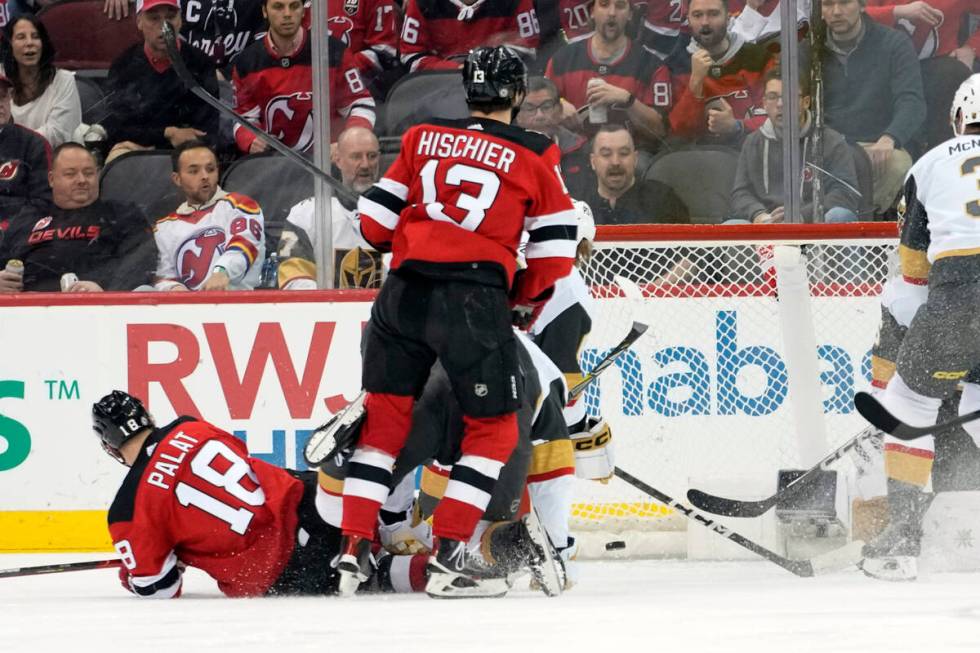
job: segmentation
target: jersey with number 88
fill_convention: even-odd
[[[154,432],[128,474],[109,511],[110,535],[128,570],[137,595],[160,584],[161,579],[176,573],[177,561],[203,569],[217,581],[220,589],[228,596],[251,596],[264,594],[280,575],[292,553],[298,521],[297,508],[304,489],[301,482],[282,469],[250,457],[244,442],[206,423],[185,418]]]

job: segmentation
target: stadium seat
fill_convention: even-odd
[[[106,95],[101,86],[95,79],[76,75],[75,80],[79,93],[82,111],[82,122],[90,125],[102,122],[108,113]]]
[[[653,179],[669,185],[687,206],[693,224],[718,224],[730,217],[732,189],[738,158],[734,152],[704,149],[671,152],[656,159],[645,175],[645,179]]]
[[[301,168],[298,164],[275,152],[248,155],[236,161],[225,171],[222,181],[222,186],[225,190],[243,193],[257,201],[263,210],[268,248],[277,243],[286,217],[291,207],[300,201],[313,195],[314,187],[312,175]]]
[[[389,93],[385,105],[381,134],[388,136],[399,136],[410,127],[433,117],[450,118],[463,118],[468,116],[460,73],[456,71],[427,71],[405,76],[395,84]]]
[[[38,15],[46,27],[56,49],[55,66],[71,70],[94,69],[108,69],[115,58],[124,50],[141,39],[136,27],[136,13],[131,8],[128,18],[121,20],[108,20],[103,12],[104,0],[60,0],[41,9]]]
[[[116,158],[106,165],[100,177],[100,198],[105,199],[133,203],[140,207],[149,220],[153,222],[174,210],[182,201],[179,191],[171,180],[172,167],[169,150],[151,150],[130,152]]]

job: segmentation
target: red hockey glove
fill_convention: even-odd
[[[554,286],[550,287],[534,298],[522,298],[519,291],[520,287],[520,283],[515,283],[514,288],[516,292],[512,294],[511,303],[511,317],[512,325],[520,329],[525,331],[529,330],[536,320],[547,302],[554,293]]]

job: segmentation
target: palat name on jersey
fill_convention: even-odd
[[[179,465],[184,459],[188,451],[192,450],[199,440],[179,431],[158,446],[165,447],[172,447],[178,451],[179,455],[172,455],[162,452],[154,465],[154,470],[149,473],[146,478],[146,483],[168,491],[170,487],[165,482],[167,476],[173,479]]]
[[[515,151],[498,143],[487,140],[471,134],[456,134],[444,132],[435,132],[423,130],[418,140],[417,154],[437,158],[467,158],[502,171],[508,174],[511,165],[516,159]]]

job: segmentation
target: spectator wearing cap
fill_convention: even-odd
[[[137,149],[172,148],[188,140],[205,139],[214,143],[218,134],[218,112],[195,96],[178,77],[171,64],[162,32],[162,25],[167,22],[176,34],[181,28],[180,6],[178,0],[141,0],[137,5],[137,26],[143,37],[143,41],[128,48],[113,62],[107,78],[109,116],[103,123],[114,151],[110,153],[110,158],[123,152]],[[218,82],[214,65],[204,52],[182,41],[177,41],[181,59],[197,82],[210,94],[218,96]]]
[[[13,83],[0,73],[0,237],[14,215],[26,202],[47,200],[51,197],[47,179],[50,156],[50,148],[46,140],[34,131],[13,123],[11,114]]]
[[[44,137],[51,146],[55,147],[68,140],[81,121],[81,103],[73,72],[59,69],[54,66],[55,49],[44,25],[37,17],[26,13],[8,24],[3,30],[7,43],[2,56],[3,69],[13,85],[12,115],[16,123],[34,130]]]

